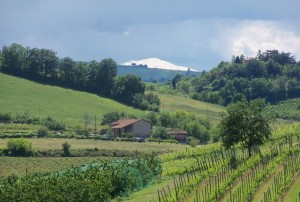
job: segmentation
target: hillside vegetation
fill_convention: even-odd
[[[251,100],[259,98],[265,98],[267,102],[274,103],[288,99],[299,98],[300,94],[300,63],[289,53],[280,52],[276,50],[268,50],[262,53],[259,51],[256,58],[246,58],[242,55],[233,58],[231,62],[221,62],[218,66],[207,72],[203,72],[201,77],[188,78],[178,75],[173,78],[171,84],[174,89],[182,93],[189,95],[191,98],[207,102],[225,105],[238,101],[244,98]]]
[[[21,114],[26,113],[32,116],[36,116],[45,117],[49,116],[54,118],[57,120],[68,123],[82,123],[84,114],[88,114],[92,117],[96,116],[99,122],[102,118],[103,114],[113,111],[122,111],[139,116],[143,116],[144,112],[140,110],[124,105],[106,98],[100,97],[94,94],[66,89],[59,87],[39,84],[23,79],[7,75],[0,73],[0,111],[4,113],[19,113]]]

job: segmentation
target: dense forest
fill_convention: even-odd
[[[4,46],[0,52],[0,71],[4,73],[32,80],[38,82],[47,84],[56,85],[77,90],[86,91],[117,100],[123,103],[139,108],[152,111],[158,111],[160,103],[158,96],[151,93],[145,93],[145,85],[139,77],[132,75],[117,76],[117,64],[112,58],[103,59],[99,62],[94,60],[87,63],[77,62],[69,57],[59,58],[54,50],[25,47],[19,44],[13,44],[9,46]]]
[[[259,98],[265,98],[268,102],[273,103],[283,100],[293,98],[300,97],[300,64],[291,53],[280,52],[277,50],[268,50],[264,52],[259,51],[255,58],[245,58],[244,55],[233,57],[231,62],[222,62],[215,68],[208,72],[203,72],[201,77],[184,77],[180,75],[175,76],[170,84],[175,90],[188,95],[194,99],[217,104],[227,105],[233,102],[241,100],[245,98],[249,100]]]

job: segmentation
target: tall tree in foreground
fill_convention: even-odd
[[[263,113],[263,109],[265,105],[265,99],[259,99],[253,100],[249,102],[244,98],[242,101],[229,105],[227,109],[227,113],[222,113],[221,116],[222,119],[220,124],[222,141],[224,146],[228,149],[238,143],[240,143],[242,147],[247,149],[250,158],[252,154],[251,148],[254,146],[261,145],[267,140],[268,140],[271,134],[271,126],[272,118],[267,116]]]

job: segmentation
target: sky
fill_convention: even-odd
[[[230,61],[233,55],[237,56],[242,54],[248,57],[254,57],[259,50],[263,51],[273,49],[290,53],[300,61],[300,0],[211,0],[207,1],[197,0],[65,0],[0,0],[0,47],[8,46],[15,42],[25,46],[50,49],[55,50],[60,58],[69,57],[77,61],[83,61],[100,60],[106,58],[112,58],[119,64],[132,60],[139,60],[147,58],[158,58],[175,64],[189,67],[200,71],[209,70],[216,66],[222,61]]]

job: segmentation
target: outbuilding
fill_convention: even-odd
[[[122,134],[126,133],[130,133],[133,134],[134,137],[143,138],[141,139],[149,138],[151,135],[151,130],[152,128],[151,123],[148,122],[142,119],[122,119],[120,120],[119,120],[110,124],[111,130],[112,128],[112,134],[111,132],[112,137],[122,137]]]

